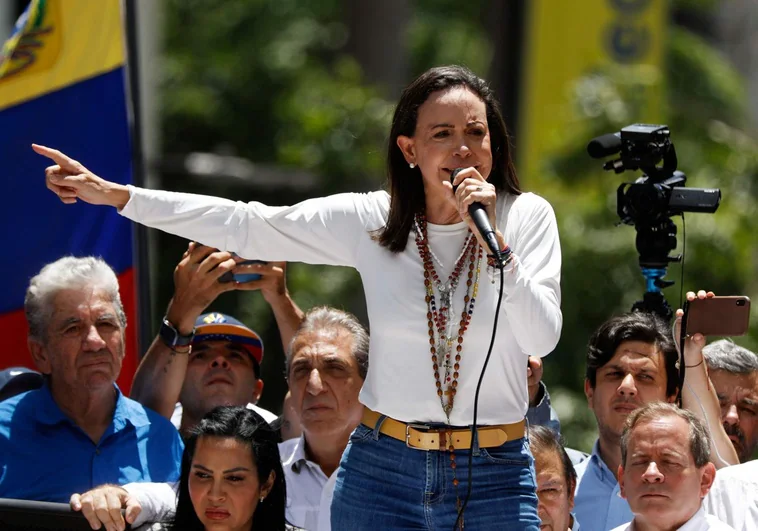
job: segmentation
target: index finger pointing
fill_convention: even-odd
[[[32,149],[37,153],[51,159],[61,166],[70,169],[78,169],[76,162],[72,159],[58,150],[44,146],[35,144],[32,144]]]
[[[36,144],[32,144],[32,149],[37,153],[43,156],[45,156],[53,160],[57,163],[65,157],[61,152],[55,149],[40,145]]]

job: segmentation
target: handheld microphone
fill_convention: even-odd
[[[475,202],[468,206],[468,212],[474,222],[477,230],[482,237],[487,243],[491,254],[496,257],[500,257],[500,251],[495,232],[492,227],[488,216],[484,206],[479,202]],[[464,168],[456,168],[451,173],[450,181],[453,187],[454,194],[458,186],[453,184],[456,177]]]

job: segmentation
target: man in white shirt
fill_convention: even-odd
[[[367,332],[354,316],[342,311],[326,307],[319,307],[308,311],[292,342],[287,358],[286,371],[291,397],[291,404],[301,424],[302,436],[280,443],[280,451],[287,489],[286,519],[290,524],[310,530],[317,530],[324,486],[337,469],[350,435],[361,420],[363,407],[358,398],[368,367],[368,354],[369,338]],[[325,510],[331,505],[324,502]]]
[[[621,437],[621,462],[618,473],[621,496],[627,500],[634,516],[630,523],[618,527],[613,531],[659,531],[670,530],[703,531],[712,530],[725,531],[734,529],[714,516],[705,514],[702,502],[710,490],[716,474],[715,466],[710,462],[710,437],[707,430],[697,417],[688,411],[667,403],[654,402],[634,411],[629,417]]]

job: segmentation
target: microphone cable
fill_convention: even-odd
[[[467,492],[463,502],[459,508],[453,531],[460,529],[458,524],[462,522],[464,512],[472,492],[472,484],[473,450],[475,442],[478,446],[477,421],[479,395],[484,376],[493,348],[496,336],[498,321],[503,295],[503,291],[505,260],[506,259],[499,255],[495,257],[497,266],[500,273],[500,283],[499,292],[492,331],[491,339],[488,350],[479,378],[476,389],[474,403],[473,423],[471,429],[471,447],[469,448],[467,482]]]

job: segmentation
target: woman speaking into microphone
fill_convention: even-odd
[[[561,253],[554,211],[543,198],[521,191],[512,161],[508,133],[492,92],[484,81],[462,66],[448,66],[429,69],[405,88],[393,115],[388,148],[388,191],[337,194],[281,208],[213,197],[142,189],[108,182],[58,151],[36,145],[33,149],[55,161],[46,171],[47,186],[66,203],[85,202],[112,206],[134,221],[243,256],[272,261],[294,261],[355,267],[362,277],[371,329],[370,366],[359,398],[365,407],[361,423],[353,432],[337,473],[331,512],[333,529],[497,529],[539,529],[532,459],[525,434],[524,417],[528,407],[527,356],[546,356],[556,345],[561,331],[560,284]],[[469,214],[470,205],[480,203],[494,231],[501,257],[496,261]],[[472,449],[475,395],[496,324],[497,332],[478,396],[477,433]],[[504,294],[495,324],[501,281]]]

